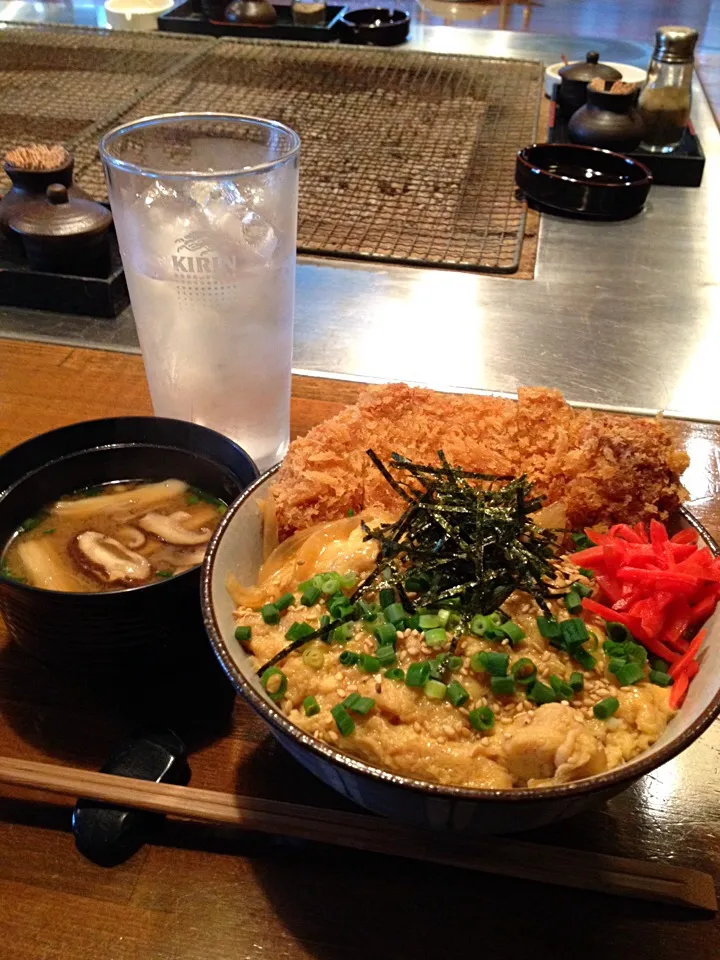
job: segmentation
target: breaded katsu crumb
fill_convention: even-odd
[[[564,500],[573,527],[598,523],[631,522],[656,517],[664,518],[686,498],[679,479],[689,462],[686,454],[676,448],[669,428],[661,418],[649,419],[572,410],[558,391],[539,388],[520,388],[518,402],[487,396],[448,394],[399,384],[368,388],[356,403],[292,443],[272,490],[281,540],[300,529],[368,507],[398,507],[400,500],[365,454],[370,447],[386,462],[393,451],[420,462],[438,463],[438,450],[443,450],[450,462],[464,469],[501,475],[527,474],[548,503]]]

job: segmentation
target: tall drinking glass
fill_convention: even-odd
[[[109,132],[100,144],[115,225],[155,413],[196,422],[217,429],[243,445],[262,471],[282,459],[288,447],[296,247],[299,138],[291,129],[268,119],[209,114],[173,114],[142,119]]]

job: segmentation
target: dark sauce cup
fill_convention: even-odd
[[[230,504],[259,474],[247,453],[231,440],[207,428],[183,421],[152,417],[129,417],[89,421],[61,428],[29,440],[0,457],[0,544],[3,550],[19,525],[56,499],[81,488],[114,481],[180,479]],[[38,660],[61,672],[121,677],[153,672],[191,659],[207,647],[200,609],[200,567],[171,578],[128,589],[96,593],[69,593],[44,590],[0,576],[0,609],[13,641]]]

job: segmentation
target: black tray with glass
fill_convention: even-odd
[[[705,165],[705,156],[699,139],[691,123],[686,130],[681,142],[671,153],[654,153],[640,147],[626,155],[644,165],[651,171],[655,185],[666,185],[692,187],[700,187]],[[561,118],[554,102],[551,102],[548,131],[548,143],[570,143],[565,120]]]
[[[273,25],[246,24],[210,19],[201,11],[195,9],[192,0],[186,2],[158,18],[159,30],[166,31],[216,36],[282,40],[305,40],[315,42],[328,42],[339,38],[339,20],[347,7],[327,4],[325,22],[316,24],[294,23],[292,6],[288,4],[273,4],[278,18]]]

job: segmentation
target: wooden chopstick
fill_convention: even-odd
[[[373,816],[248,797],[202,789],[149,782],[34,761],[0,758],[0,783],[36,789],[59,795],[102,801],[188,819],[233,824],[244,829],[286,836],[523,879],[711,911],[718,909],[712,876],[697,870],[622,857],[567,849],[504,837],[468,838],[464,835],[423,831]]]

